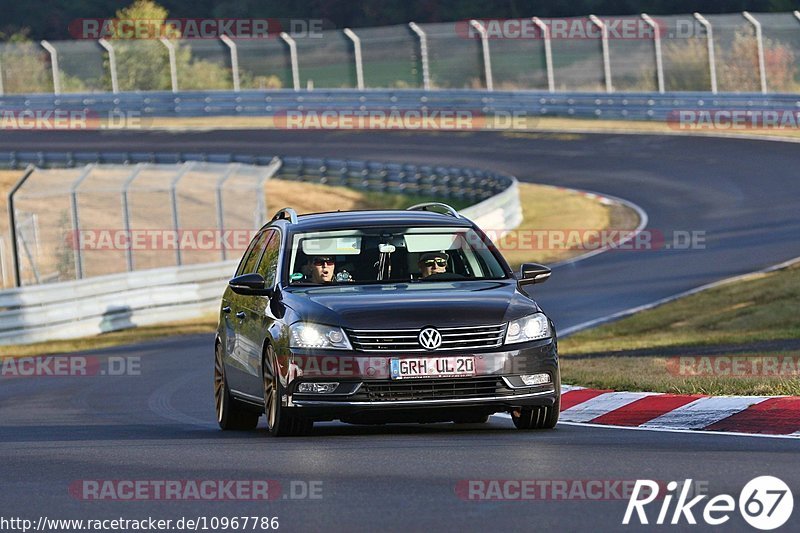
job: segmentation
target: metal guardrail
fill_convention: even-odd
[[[62,338],[73,338],[168,321],[196,318],[214,310],[226,283],[237,261],[229,262],[145,270],[62,283],[23,287],[0,292],[0,344],[24,344]]]
[[[367,191],[416,195],[470,201],[482,201],[509,188],[516,181],[508,175],[479,169],[447,166],[432,166],[326,158],[278,157],[282,163],[274,178],[343,186]],[[0,168],[22,168],[32,165],[42,168],[80,166],[92,164],[181,163],[189,161],[200,161],[214,163],[240,163],[254,165],[268,165],[273,162],[273,157],[230,154],[129,152],[47,152],[20,151],[16,152],[0,152]]]
[[[28,286],[0,292],[0,344],[22,344],[61,338],[77,337],[171,320],[194,318],[213,311],[236,262],[228,262],[144,270],[58,283]],[[285,157],[275,178],[344,186],[369,191],[380,191],[478,202],[461,212],[482,227],[496,232],[511,229],[520,223],[522,216],[516,179],[508,175],[475,169],[456,167],[434,167],[377,162],[292,157]],[[0,153],[0,165],[13,168],[30,164],[45,166],[83,165],[95,162],[136,163],[156,161],[186,161],[245,162],[276,165],[273,158],[219,154],[167,154],[145,153],[115,154],[35,152]]]
[[[343,89],[333,90],[294,91],[290,90],[254,91],[157,92],[108,94],[14,95],[0,96],[0,108],[13,109],[17,114],[54,111],[80,113],[90,118],[109,119],[122,122],[133,117],[137,120],[158,117],[201,117],[228,116],[275,117],[290,111],[333,110],[357,110],[364,113],[414,110],[441,111],[467,110],[477,114],[517,113],[532,117],[545,116],[645,120],[665,120],[679,110],[795,110],[800,104],[800,95],[788,94],[681,92],[667,93],[552,93],[545,91],[423,90],[397,90],[373,89],[365,91]]]

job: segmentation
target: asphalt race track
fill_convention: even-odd
[[[459,426],[448,424],[363,427],[332,423],[318,425],[314,438],[268,439],[263,425],[256,433],[223,433],[215,428],[212,392],[212,338],[200,335],[90,353],[102,369],[108,357],[140,357],[142,375],[4,379],[0,390],[0,474],[4,481],[3,516],[66,518],[147,518],[279,516],[282,531],[324,530],[391,531],[515,529],[619,530],[627,501],[614,496],[592,501],[575,496],[563,501],[467,501],[462,489],[469,480],[626,481],[645,478],[665,482],[693,478],[711,495],[730,494],[736,499],[745,483],[759,475],[777,475],[799,495],[798,440],[741,436],[657,432],[562,425],[550,432],[517,432],[507,418],[493,417],[487,425]],[[0,150],[224,152],[339,157],[484,167],[512,173],[522,180],[587,189],[629,199],[648,212],[650,228],[671,236],[673,231],[705,231],[705,249],[690,250],[611,251],[555,270],[552,279],[534,293],[561,330],[720,279],[758,269],[800,256],[800,184],[797,175],[800,152],[796,143],[666,136],[445,133],[434,134],[255,131],[222,131],[193,133],[95,132],[0,132]],[[275,480],[280,486],[274,501],[86,501],[75,488],[83,480]],[[752,530],[735,511],[725,529]],[[320,481],[318,499],[302,498],[307,483]],[[647,515],[654,521],[662,501],[658,499]],[[682,521],[682,529],[705,529]],[[702,523],[702,507],[694,516]]]

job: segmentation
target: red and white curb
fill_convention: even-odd
[[[800,437],[800,397],[726,396],[689,395],[643,392],[622,392],[563,386],[560,421],[566,422],[659,430],[683,430]]]

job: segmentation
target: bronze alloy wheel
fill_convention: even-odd
[[[263,370],[265,413],[267,420],[267,425],[269,430],[274,433],[278,416],[278,386],[276,373],[274,371],[275,360],[274,351],[271,346],[268,346],[264,357]]]
[[[301,418],[282,405],[283,387],[279,380],[277,361],[274,349],[268,345],[264,351],[263,370],[264,407],[270,434],[274,436],[292,436],[309,434],[313,426],[313,420]]]
[[[222,430],[250,430],[256,428],[260,414],[250,407],[231,397],[226,378],[221,345],[217,344],[215,351],[214,380],[214,391],[217,422]]]
[[[225,387],[224,366],[222,360],[221,349],[218,344],[215,350],[214,383],[214,396],[218,424],[222,423],[225,400]]]

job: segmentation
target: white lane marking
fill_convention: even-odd
[[[705,397],[675,409],[640,426],[642,427],[690,429],[701,429],[732,415],[740,412],[755,404],[764,401],[768,397],[749,397],[745,396],[731,397]]]
[[[560,417],[566,421],[577,422],[587,422],[597,417],[620,408],[642,398],[653,395],[653,393],[641,392],[611,392],[602,394],[593,398],[562,411]]]

